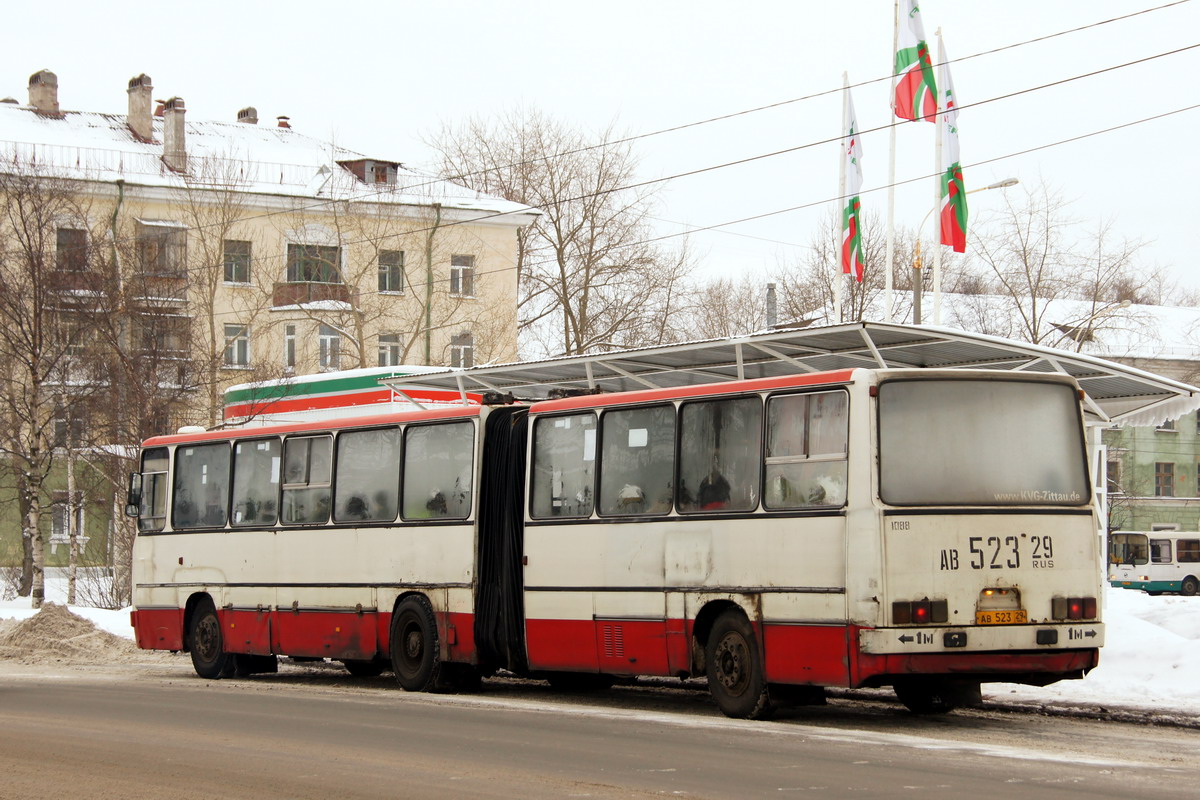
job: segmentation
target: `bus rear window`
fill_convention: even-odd
[[[1081,505],[1090,499],[1080,410],[1075,390],[1070,385],[1029,381],[949,379],[945,380],[892,380],[880,384],[878,398],[880,491],[882,501],[896,505],[980,505],[997,506],[1044,505]]]

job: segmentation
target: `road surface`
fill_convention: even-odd
[[[482,693],[450,696],[403,693],[388,676],[353,680],[334,665],[314,668],[284,667],[279,674],[209,682],[192,674],[186,657],[164,657],[150,665],[66,666],[0,665],[0,798],[205,798],[530,798],[754,798],[759,797],[952,798],[1019,795],[1029,798],[1195,798],[1200,792],[1200,730],[981,710],[916,718],[891,701],[836,698],[824,706],[796,707],[770,723],[722,718],[703,692],[661,686],[621,687],[600,695],[571,696],[532,681],[487,681]]]

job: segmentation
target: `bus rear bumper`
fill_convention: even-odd
[[[854,687],[889,686],[898,678],[914,676],[949,676],[987,682],[1002,682],[1044,686],[1066,679],[1080,679],[1099,662],[1099,649],[1088,649],[1030,652],[924,653],[874,655],[860,652],[853,683]]]

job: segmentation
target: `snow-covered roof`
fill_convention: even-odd
[[[532,208],[472,190],[398,165],[395,184],[363,183],[337,163],[367,159],[395,164],[400,160],[369,156],[304,134],[294,129],[237,122],[185,121],[188,176],[192,184],[210,182],[221,185],[236,182],[249,192],[286,196],[369,200],[385,204],[418,205],[441,204],[444,208],[512,215],[538,214]],[[162,163],[164,119],[153,117],[153,141],[143,143],[128,128],[126,115],[68,110],[58,115],[41,115],[32,107],[2,102],[0,106],[0,154],[5,160],[38,165],[66,178],[108,182],[119,180],[146,186],[181,187],[184,179]],[[529,218],[509,218],[503,221],[524,224]]]

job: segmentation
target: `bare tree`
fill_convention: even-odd
[[[4,422],[0,443],[14,472],[22,521],[22,538],[25,553],[21,593],[28,591],[34,607],[40,607],[44,599],[45,542],[42,529],[42,512],[49,506],[48,483],[57,455],[55,421],[75,409],[83,409],[103,381],[89,355],[99,314],[98,302],[103,271],[92,245],[96,233],[87,227],[94,211],[77,184],[17,158],[9,158],[0,171],[0,196],[4,200],[0,220],[0,415]]]
[[[612,343],[627,345],[653,344],[671,337],[670,310],[691,265],[685,250],[673,253],[652,241],[649,222],[654,190],[648,187],[626,188],[636,183],[637,160],[629,143],[608,143],[619,138],[611,128],[593,137],[551,119],[536,110],[518,109],[492,122],[475,118],[456,126],[446,125],[427,142],[441,155],[440,174],[470,187],[542,210],[540,220],[519,235],[517,268],[520,282],[519,322],[523,345],[542,354],[581,353]]]

